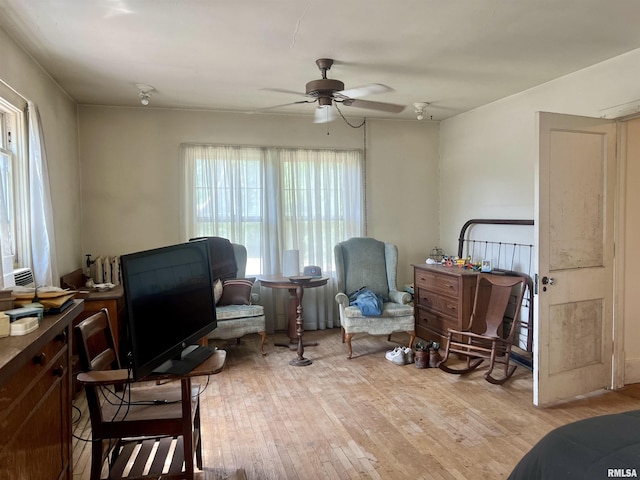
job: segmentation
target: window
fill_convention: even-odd
[[[24,114],[20,109],[0,97],[0,242],[3,260],[3,271],[5,275],[12,274],[14,266],[25,266],[29,257],[27,252],[29,247],[24,232],[28,226],[25,214],[26,166],[24,139]]]
[[[351,237],[364,235],[364,181],[362,152],[355,150],[299,149],[205,145],[182,145],[182,156],[184,175],[184,232],[187,238],[212,235],[228,238],[233,242],[245,245],[248,251],[247,274],[269,274],[281,271],[281,254],[284,250],[295,249],[300,250],[300,265],[319,265],[326,272],[334,271],[333,248],[336,243]]]

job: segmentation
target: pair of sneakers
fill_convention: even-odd
[[[385,358],[395,364],[400,365],[404,365],[409,364],[414,362],[414,353],[412,349],[408,347],[403,347],[399,346],[391,350],[386,352]]]

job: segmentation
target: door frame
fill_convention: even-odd
[[[624,346],[624,339],[625,325],[628,320],[624,317],[626,295],[625,282],[627,247],[625,242],[627,225],[625,221],[627,210],[627,166],[628,162],[627,153],[627,122],[640,118],[640,114],[634,114],[615,119],[617,148],[616,157],[618,164],[617,191],[615,210],[616,225],[614,231],[614,239],[615,243],[614,252],[614,298],[613,337],[612,382],[611,389],[621,389],[625,384],[626,360]]]

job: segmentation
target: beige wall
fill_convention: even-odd
[[[456,241],[461,225],[470,218],[535,218],[535,174],[537,145],[536,112],[544,111],[598,117],[613,106],[640,100],[640,49],[631,52],[529,90],[442,122],[440,141],[441,161],[440,165],[441,243],[449,250],[455,249]],[[631,312],[637,312],[632,291],[625,299],[624,337],[625,353],[625,383],[640,381],[640,319]],[[629,186],[638,182],[640,172],[630,164],[627,179]],[[628,237],[626,252],[636,252],[640,246],[638,236]],[[521,240],[535,242],[532,232],[529,237]]]
[[[0,28],[0,78],[24,97],[37,105],[42,118],[49,169],[57,251],[58,269],[61,274],[78,267],[81,250],[80,199],[80,180],[77,148],[78,130],[76,105],[56,83]]]
[[[350,128],[341,120],[327,124],[314,124],[309,117],[278,115],[254,115],[185,110],[80,106],[79,110],[80,126],[80,154],[82,169],[83,241],[82,252],[97,255],[121,254],[183,241],[180,230],[180,186],[179,145],[184,142],[317,147],[364,148],[364,130]],[[432,122],[369,120],[367,124],[367,213],[368,235],[398,244],[400,252],[399,283],[411,282],[410,262],[422,261],[438,239],[437,204],[438,125]]]

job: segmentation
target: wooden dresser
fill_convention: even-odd
[[[414,265],[414,312],[416,324],[416,335],[425,340],[445,342],[448,328],[460,329],[468,323],[472,311],[477,272],[456,267],[449,267],[438,265],[428,265]]]
[[[71,420],[71,392],[70,343],[72,336],[71,327],[73,319],[82,312],[84,304],[83,300],[74,300],[74,304],[62,313],[55,315],[45,315],[39,328],[28,335],[0,338],[0,479],[26,479],[33,480],[72,479]]]

